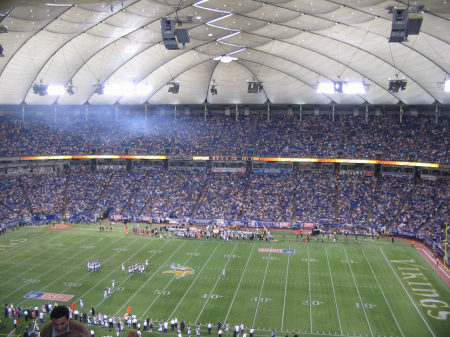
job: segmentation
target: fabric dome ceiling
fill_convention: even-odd
[[[450,1],[434,0],[411,2],[410,5],[425,5],[422,11],[410,14],[410,18],[423,18],[420,35],[411,35],[404,43],[388,43],[392,25],[392,16],[386,7],[407,5],[407,1],[353,0],[336,1],[318,0],[199,0],[132,0],[105,2],[82,0],[24,0],[20,1],[4,0],[0,6],[5,13],[0,24],[8,27],[8,33],[0,34],[0,43],[5,57],[0,58],[0,105],[50,105],[56,103],[62,105],[163,104],[259,104],[269,102],[275,104],[392,104],[403,103],[409,105],[432,104],[450,104],[450,95],[437,85],[445,80],[450,72]],[[181,50],[167,50],[162,42],[161,18],[177,16],[183,20],[192,15],[192,23],[183,23],[190,36],[190,42]],[[318,82],[329,82],[345,80],[370,84],[368,93],[361,95],[337,94],[318,94],[315,90]],[[33,93],[33,83],[68,86],[72,82],[75,94],[39,96]],[[123,88],[114,95],[97,95],[93,83],[126,88],[137,84],[148,92],[127,94]],[[388,78],[407,79],[407,90],[396,93],[388,92]],[[257,93],[247,94],[247,81],[263,82],[264,89]],[[169,82],[179,83],[180,89],[177,96],[167,91]],[[211,95],[211,84],[217,85],[218,95]]]

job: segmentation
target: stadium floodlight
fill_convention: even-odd
[[[102,95],[104,94],[105,85],[103,84],[95,84],[94,82],[93,87],[95,87],[96,88],[94,92],[95,94]]]
[[[138,96],[148,96],[151,92],[153,88],[152,86],[144,82],[140,82],[134,86],[134,91],[133,95]]]
[[[264,88],[262,84],[264,82],[260,81],[256,81],[254,82],[248,82],[248,93],[257,93],[262,92]]]
[[[228,63],[238,60],[238,58],[227,55],[223,55],[223,56],[214,57],[213,60],[220,61],[227,64]]]
[[[364,82],[357,82],[337,81],[335,82],[328,82],[318,83],[316,90],[317,93],[328,94],[342,93],[347,94],[366,94],[368,91],[368,85]]]
[[[65,89],[63,85],[48,85],[46,89],[46,94],[49,95],[64,95],[65,93]]]
[[[36,81],[32,88],[34,94],[38,94],[40,96],[44,96],[48,93],[47,92],[48,85],[44,85],[43,82],[43,80],[40,80],[40,84],[36,84],[38,83]]]
[[[444,87],[444,91],[446,92],[450,92],[450,76],[445,82]]]
[[[326,82],[322,82],[317,85],[316,90],[317,93],[326,94],[334,94],[335,92],[335,88],[334,83]]]
[[[392,92],[397,93],[400,91],[402,91],[406,90],[407,81],[405,79],[399,80],[393,80],[389,79],[389,84],[388,91]]]
[[[115,84],[105,85],[103,92],[104,95],[111,96],[127,96],[131,94],[132,94],[134,87],[132,83],[124,83],[122,84]]]
[[[168,85],[170,86],[168,90],[168,92],[171,92],[173,94],[178,94],[179,90],[180,84],[176,82],[169,82]]]
[[[344,84],[343,91],[346,94],[366,94],[368,91],[368,85],[363,82],[347,82]]]

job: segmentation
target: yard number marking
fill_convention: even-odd
[[[170,295],[170,291],[167,291],[155,290],[153,294],[158,295]]]
[[[341,260],[342,263],[349,263],[354,264],[355,263],[359,263],[359,262],[351,260],[346,261],[348,260]]]
[[[325,303],[323,302],[315,301],[311,301],[311,304],[317,306]],[[309,305],[309,301],[307,300],[303,300],[302,303],[302,305]]]
[[[38,283],[41,281],[38,279],[23,279],[23,282],[26,283],[30,283],[35,284],[33,283]]]
[[[371,309],[376,306],[378,305],[374,305],[369,303],[365,303],[364,306],[366,308]],[[360,308],[360,304],[358,303],[356,303],[356,307],[359,308]]]
[[[259,301],[264,303],[270,301],[274,300],[273,299],[265,298],[260,298],[260,300]],[[257,302],[258,302],[258,298],[256,297],[252,297],[250,300],[250,301]]]
[[[198,256],[201,254],[199,253],[187,253],[188,256]]]
[[[63,282],[64,286],[69,287],[79,287],[82,285],[79,283],[64,283]]]
[[[209,295],[211,296],[208,295],[209,294],[205,294],[201,296],[202,298],[207,299],[208,297],[209,296],[210,299],[216,299],[220,297],[224,297],[216,294]]]
[[[319,260],[313,259],[309,259],[309,262],[319,262]],[[302,259],[303,262],[307,262],[308,260],[308,258],[302,258]]]

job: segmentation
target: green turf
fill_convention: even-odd
[[[125,236],[122,227],[115,227],[116,232],[99,232],[98,226],[77,226],[71,230],[51,233],[45,227],[37,228],[29,227],[0,236],[0,301],[27,307],[40,306],[45,301],[23,298],[32,291],[74,295],[72,301],[83,298],[86,311],[95,306],[96,311],[111,315],[123,315],[129,306],[141,322],[148,316],[155,322],[175,317],[192,325],[202,323],[202,337],[207,334],[206,323],[211,322],[215,328],[218,320],[233,326],[244,322],[247,331],[253,326],[256,330],[255,336],[267,336],[275,329],[278,337],[297,331],[302,335],[369,336],[450,336],[450,288],[416,250],[406,243],[397,242],[393,245],[389,239],[370,240],[356,244],[351,236],[348,244],[325,242],[297,242],[294,233],[288,233],[284,242],[281,233],[274,231],[276,242],[224,242],[220,240],[190,240],[174,238],[162,240],[152,237]],[[126,267],[135,262],[143,263],[147,258],[150,264],[144,275],[131,275],[121,272],[122,262]],[[194,273],[177,279],[169,270],[172,263],[192,268]],[[258,248],[295,249],[294,254],[258,252]],[[87,272],[86,263],[97,258],[103,267],[100,271]],[[8,334],[12,329],[11,320],[1,317],[0,334]],[[103,299],[103,291],[110,286],[113,278],[117,287],[109,298]],[[96,328],[96,336],[115,334],[100,328]],[[21,321],[16,334],[22,334],[25,322]],[[413,261],[408,264],[393,262],[398,260]],[[220,276],[225,267],[226,277]],[[407,281],[422,284],[411,285]]]

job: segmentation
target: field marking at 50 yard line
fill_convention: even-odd
[[[218,282],[221,278],[222,272],[220,272],[219,276],[210,293],[206,300],[204,305],[198,316],[196,320],[198,322],[201,315],[208,302],[212,295],[214,290],[217,285]],[[226,268],[227,265],[230,260],[231,259],[236,248],[239,243],[237,242],[234,247],[232,252],[231,255],[230,253],[227,261],[225,264],[224,268]],[[209,260],[208,258],[208,260],[207,263]],[[206,267],[206,262],[205,265]],[[202,269],[203,270],[204,266]],[[212,254],[211,255],[212,257]]]
[[[268,261],[266,265],[266,267],[264,277],[262,283],[260,292],[259,297],[257,304],[257,306],[255,312],[254,319],[252,323],[252,328],[255,324],[256,318],[259,307],[259,303],[261,302],[261,297],[263,289],[266,276],[268,268],[269,263],[271,259],[270,258],[272,253],[270,252],[269,254]],[[270,248],[272,249],[273,245],[272,244]]]
[[[351,267],[351,263],[349,261],[346,250],[344,249],[343,249],[345,254],[347,263],[349,266],[353,280],[354,280],[355,286],[356,289],[361,303],[361,306],[362,308],[367,321],[368,326],[371,333],[372,337],[374,336],[373,333],[365,308],[365,307],[362,300],[355,277]]]
[[[251,257],[254,249],[256,245],[253,245],[252,249],[250,253],[245,267],[242,273],[242,275],[237,287],[233,298],[226,316],[223,322],[227,322],[227,320],[236,297],[246,270]]]
[[[369,261],[364,251],[364,249],[361,249],[371,270],[373,275],[382,294],[396,323],[399,330],[402,336],[405,337],[405,336],[394,314],[381,286],[376,275],[373,270]]]
[[[179,306],[182,302],[185,297],[191,288],[192,286],[200,275],[203,270],[214,253],[220,244],[220,243],[218,244],[214,250],[213,253],[210,254],[210,256],[204,265],[191,284],[177,305],[174,310],[169,316],[167,320],[169,320],[171,316],[172,317]],[[144,315],[142,315],[140,319],[145,315],[145,312]],[[193,256],[192,254],[191,257]],[[152,304],[153,306],[153,303]]]
[[[184,241],[183,244],[181,244],[165,262],[161,264],[161,265],[152,275],[139,289],[139,290],[135,292],[123,306],[117,311],[115,315],[117,316],[122,309],[129,304],[129,303],[139,292],[156,274],[172,257],[184,245],[184,244],[189,241]],[[170,242],[176,242],[174,241],[167,241]],[[165,246],[164,244],[163,247]]]
[[[331,281],[333,291],[335,302],[336,309],[338,317],[338,319],[340,327],[340,332],[341,336],[343,334],[342,330],[342,326],[341,324],[339,311],[337,301],[335,289],[331,270],[330,263],[327,251],[327,249],[325,246],[326,257],[327,255],[327,261],[329,269]]]
[[[63,277],[72,272],[73,270],[71,269],[56,279],[55,279],[50,283],[49,283],[39,290],[41,291],[45,289],[51,285],[55,282],[59,280]],[[95,253],[97,254],[103,251],[121,239],[119,237],[119,239],[113,242],[109,245],[104,248],[98,252]],[[70,258],[66,259],[64,262],[68,261],[69,260],[79,254],[83,252],[84,251],[80,251],[80,252],[74,255]],[[78,266],[82,265],[86,263],[85,261],[89,260],[91,258],[89,258],[78,264]],[[28,298],[23,301],[19,304],[21,305],[30,299]],[[87,276],[89,274],[86,274],[81,278],[76,281],[77,282]],[[71,288],[66,288],[63,292],[67,291],[67,290]],[[60,266],[61,264],[57,265]],[[74,267],[77,268],[79,267]],[[46,273],[42,274],[43,275]]]
[[[93,288],[97,286],[112,274],[117,271],[115,270],[121,268],[119,267],[118,267],[108,274],[93,287],[88,291],[79,298],[81,298],[85,297]],[[148,242],[127,259],[123,262],[127,262],[138,253],[143,249],[147,247],[149,244],[153,242],[154,241],[146,241]],[[127,281],[131,276],[132,275],[127,275],[129,276],[114,289],[111,291],[111,295]],[[97,305],[96,303],[96,307],[98,307],[105,301],[104,297]],[[158,249],[160,250],[171,241],[166,241],[166,243]],[[156,256],[157,252],[154,252],[150,257],[150,260],[155,254]],[[113,255],[115,255],[121,252],[119,251]],[[137,240],[139,239],[135,239],[132,243]]]
[[[285,289],[284,296],[283,308],[281,324],[281,331],[283,331],[284,321],[285,307],[286,301],[287,285],[288,283],[289,267],[290,254],[287,254],[288,256],[287,268],[286,275]],[[289,251],[290,250],[290,246],[288,246]]]
[[[380,249],[380,251],[383,255],[394,274],[401,285],[410,299],[414,306],[426,325],[433,336],[435,336],[435,335],[431,328],[428,324],[420,311],[417,307],[410,295],[401,281],[399,277],[392,266],[390,262],[387,258],[382,249]]]
[[[176,279],[173,276],[170,280],[166,285],[156,297],[150,305],[145,311],[144,314],[138,319],[142,319],[145,315],[155,303],[163,294],[166,290],[169,285]],[[135,292],[138,293],[145,286],[150,279],[149,279]],[[184,267],[194,255],[193,253],[183,264]],[[199,248],[204,244],[200,243],[194,251],[195,254]],[[167,262],[167,261],[159,267],[158,270],[162,268]],[[174,255],[172,254],[171,258]],[[155,275],[156,273],[152,274]]]
[[[0,299],[0,301],[1,301],[7,297],[10,296],[16,292],[24,287],[29,286],[28,284],[24,284],[23,286],[18,288],[14,291],[6,296]],[[66,260],[64,261],[43,273],[38,276],[39,277],[48,273],[52,270],[58,267],[62,264],[66,262],[68,260]],[[29,272],[30,269],[29,268],[28,271],[18,275],[4,283],[0,285],[0,287],[10,282],[15,279],[21,275],[25,274],[25,273]],[[80,243],[78,242],[72,246],[62,251],[65,251],[72,248],[72,247],[77,245]],[[43,261],[32,268],[31,269],[33,269],[47,261]],[[71,259],[82,252],[81,250],[80,252],[76,254],[70,258],[68,259]]]
[[[42,254],[48,252],[46,251],[52,248],[48,248],[47,250],[43,251],[41,251],[37,254],[32,255],[31,257],[17,264],[15,264],[10,268],[0,272],[0,275],[4,274],[12,269],[14,269],[30,260],[34,260],[40,256]],[[27,246],[28,250],[26,250],[18,254],[13,255],[10,259],[2,260],[1,263],[3,263],[13,259],[17,259],[17,257],[25,254],[29,254],[29,251],[33,251],[34,248],[40,246],[38,245],[32,246],[34,247]],[[58,237],[54,236],[53,235],[52,239],[56,239]],[[67,237],[68,240],[74,238],[68,237]],[[24,244],[30,242],[26,241],[25,240]],[[48,261],[48,259],[43,262],[43,263],[47,261]]]

